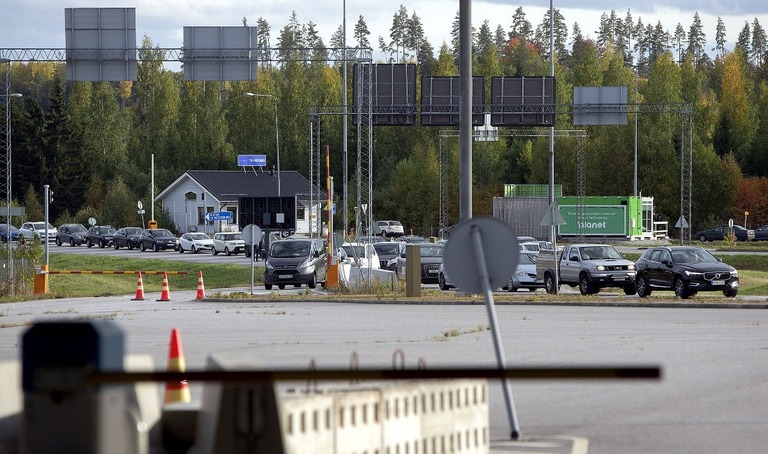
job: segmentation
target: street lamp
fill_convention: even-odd
[[[19,98],[23,97],[21,93],[11,93],[7,95],[4,95],[6,104],[5,114],[6,112],[6,162],[7,166],[6,171],[7,185],[6,183],[7,193],[7,214],[6,223],[7,231],[6,231],[8,250],[8,281],[10,294],[14,294],[13,263],[13,258],[11,242],[12,237],[11,233],[12,199],[12,176],[11,171],[12,167],[11,112],[11,105],[10,98],[14,97]]]
[[[276,155],[277,173],[278,193],[278,197],[281,198],[281,188],[280,165],[279,136],[278,121],[277,99],[275,96],[268,94],[261,94],[249,92],[245,92],[244,95],[251,97],[258,97],[271,98],[274,103],[275,129],[276,143]]]

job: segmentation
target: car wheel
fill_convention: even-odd
[[[586,274],[582,274],[579,279],[579,290],[582,295],[589,295],[594,293],[592,285],[589,280],[588,276]]]
[[[117,241],[114,241],[114,242],[113,246],[115,250],[118,250],[119,249],[119,245],[118,245]]]
[[[636,285],[637,290],[636,292],[639,297],[647,297],[651,295],[651,289],[646,277],[644,276],[640,276],[637,278]]]
[[[315,273],[312,278],[307,284],[308,288],[312,289],[316,288],[317,277]]]
[[[443,273],[438,274],[438,285],[440,290],[449,290],[449,286],[447,284],[445,280],[445,277]]]
[[[725,297],[732,298],[736,297],[738,292],[738,289],[727,289],[722,291]]]
[[[251,252],[249,247],[246,247],[244,253],[246,255],[244,256],[249,258],[251,256]]]
[[[93,246],[91,242],[90,241],[89,239],[86,243],[88,248],[91,248]]]
[[[143,241],[140,245],[140,249],[142,253],[143,252],[146,250],[146,247]]]
[[[75,239],[70,239],[70,245],[71,247],[75,247],[76,245],[75,241],[73,240]]]
[[[285,284],[278,284],[278,288],[282,290],[283,289],[285,288]]]
[[[193,245],[191,248],[191,252],[194,254],[197,254],[198,252],[197,247]]]
[[[637,287],[635,283],[628,285],[623,288],[625,295],[633,295],[637,293]]]
[[[547,273],[545,274],[544,285],[545,291],[549,294],[557,294],[558,289],[557,289],[555,285],[555,281],[554,277],[552,273]]]
[[[266,290],[271,290],[272,288],[272,284],[266,284],[265,282],[264,286]]]
[[[511,280],[510,280],[507,285],[506,291],[507,290],[510,292],[516,292],[517,290],[517,289],[514,285],[513,281]]]
[[[133,248],[133,247],[132,243],[128,242],[127,245],[128,250],[132,250]]]
[[[180,243],[178,246],[178,251],[179,253],[183,253],[184,251],[183,247],[182,247]]]
[[[103,241],[101,241],[99,245],[101,247],[99,248],[104,248],[106,247],[106,243]]]
[[[684,280],[680,277],[676,277],[674,281],[674,292],[676,296],[685,299],[689,298],[690,294],[689,293],[688,287]]]
[[[154,252],[159,252],[160,248],[158,244],[156,242],[153,247]]]
[[[702,235],[699,236],[699,240],[702,242],[706,242],[707,240],[706,236],[702,234]]]
[[[60,238],[56,237],[55,242],[57,246],[62,246],[62,243]]]
[[[230,256],[231,256],[231,251],[227,248],[229,247],[225,247],[225,251],[224,249],[225,255]]]

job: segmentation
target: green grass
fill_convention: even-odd
[[[202,271],[206,289],[245,286],[250,285],[250,267],[239,265],[193,263],[150,259],[136,259],[120,257],[93,257],[86,255],[62,254],[50,254],[50,270],[111,270],[130,271],[187,271],[189,275],[168,275],[169,290],[197,290],[198,271]],[[135,293],[137,286],[137,275],[56,275],[49,276],[49,286],[50,296],[58,298],[71,297],[103,296]],[[162,288],[162,275],[143,275],[144,292],[160,292]],[[263,282],[263,272],[257,269],[255,273],[256,282]]]

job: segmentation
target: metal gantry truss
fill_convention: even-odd
[[[0,59],[0,74],[4,87],[2,98],[0,104],[0,112],[2,112],[2,120],[0,120],[0,137],[5,148],[0,165],[0,192],[4,193],[6,205],[1,216],[5,215],[7,226],[6,234],[8,238],[7,245],[7,264],[6,271],[8,287],[12,293],[15,285],[13,274],[13,257],[12,253],[13,249],[10,239],[11,235],[11,223],[12,189],[11,171],[12,157],[11,130],[11,104],[10,77],[11,61]]]

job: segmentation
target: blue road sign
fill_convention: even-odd
[[[228,211],[222,211],[220,212],[210,212],[205,214],[206,221],[213,221],[232,220],[232,213]]]
[[[265,167],[267,164],[266,159],[266,155],[238,155],[238,166],[242,166]]]

